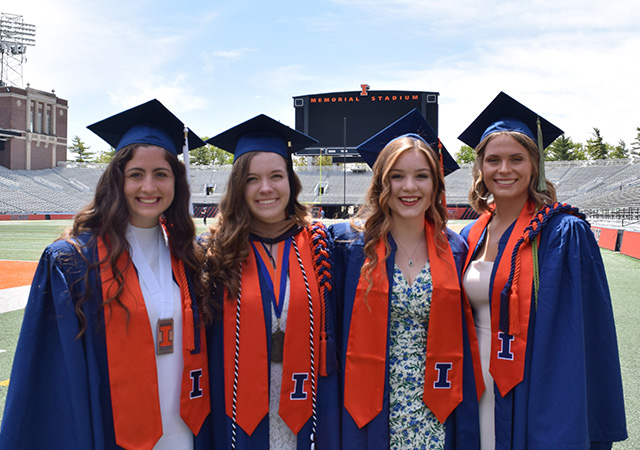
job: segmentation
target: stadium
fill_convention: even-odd
[[[59,117],[66,117],[66,104],[52,95],[30,89],[20,90],[12,87],[7,97],[34,96],[39,99],[23,103],[45,112],[36,116],[45,125],[51,120],[51,125],[36,127],[40,132],[25,133],[33,141],[27,146],[16,131],[0,129],[3,136],[0,158],[0,265],[0,282],[0,419],[3,411],[13,355],[31,278],[42,249],[55,238],[78,210],[93,199],[96,183],[106,167],[102,164],[66,162],[66,122]],[[556,185],[559,200],[580,208],[586,214],[603,253],[613,300],[618,332],[629,435],[628,441],[614,444],[615,449],[638,448],[640,444],[640,386],[637,382],[640,315],[635,304],[640,281],[640,161],[631,159],[546,162],[546,177]],[[296,165],[295,169],[302,183],[300,201],[310,206],[318,218],[344,220],[354,213],[362,202],[371,178],[371,170],[358,159],[355,148],[362,138],[345,139],[347,120],[342,121],[346,107],[354,107],[346,100],[363,94],[359,91],[294,97],[297,129],[319,138],[319,144],[300,157],[308,163]],[[190,170],[191,198],[199,233],[205,230],[206,219],[215,215],[230,176],[231,166],[192,166]],[[381,122],[386,125],[414,106],[437,124],[437,92],[369,92],[380,105],[388,98],[385,110],[390,114]],[[446,196],[452,227],[457,229],[476,216],[466,202],[471,180],[471,165],[465,164],[446,178]],[[314,107],[331,107],[338,120],[334,123],[313,121]],[[333,164],[329,166],[311,165],[314,156],[332,156]],[[23,168],[17,167],[19,158],[9,158],[11,151],[21,157],[31,156]],[[54,130],[63,129],[63,136],[48,136]],[[53,224],[46,232],[40,231],[41,224]],[[348,126],[355,129],[358,122],[352,119]],[[46,151],[46,157],[42,159],[40,150]]]

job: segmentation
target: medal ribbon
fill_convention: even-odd
[[[349,334],[345,367],[345,407],[359,427],[363,427],[382,411],[385,380],[388,331],[389,291],[389,280],[384,259],[387,249],[381,239],[374,248],[379,259],[371,274],[371,289],[364,298],[369,284],[361,273],[356,291]],[[450,413],[462,399],[463,362],[461,297],[453,254],[449,245],[443,250],[437,247],[433,225],[425,220],[425,235],[429,252],[433,286],[427,341],[423,400],[440,421],[444,422]]]
[[[123,252],[116,264],[123,277],[123,289],[119,298],[129,312],[129,318],[123,307],[111,303],[108,315],[105,311],[106,344],[115,435],[117,444],[124,448],[151,449],[163,434],[158,389],[155,344],[138,277],[127,252]],[[198,433],[203,422],[210,410],[206,345],[204,327],[200,327],[198,348],[192,352],[183,348],[184,365],[181,400],[181,416],[194,434]],[[177,278],[183,300],[183,328],[185,335],[191,334],[191,346],[194,342],[193,317],[186,317],[192,313],[191,297],[182,262],[172,257],[173,272],[181,275]],[[101,264],[100,272],[103,300],[114,296],[118,288],[108,260],[108,250],[103,240],[98,238],[98,253]],[[199,371],[199,389],[194,388],[192,375]],[[192,323],[191,330],[187,330],[187,323]]]
[[[289,268],[289,254],[291,246],[291,240],[287,239],[278,245],[278,251],[277,260],[279,263],[276,271],[273,267],[269,255],[263,245],[256,245],[253,241],[251,244],[254,250],[261,274],[269,287],[269,292],[272,296],[271,301],[273,305],[276,316],[279,320],[282,312],[286,290],[286,286]]]

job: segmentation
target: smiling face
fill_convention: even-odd
[[[268,223],[275,223],[285,219],[286,215],[285,211],[290,200],[290,186],[287,171],[286,161],[278,154],[270,152],[259,152],[250,160],[246,184],[244,193],[244,197],[250,212],[254,217]]]
[[[507,135],[497,135],[487,144],[482,161],[482,174],[485,185],[494,198],[496,202],[507,200],[524,203],[529,198],[529,186],[532,178],[533,170],[531,158],[527,149],[512,137]]]
[[[158,224],[160,215],[172,204],[175,193],[175,178],[170,165],[166,158],[166,150],[160,147],[154,146],[140,145],[133,152],[133,156],[125,165],[123,170],[124,176],[124,194],[129,210],[130,223],[136,227],[149,228]]]
[[[427,210],[432,205],[434,184],[432,172],[425,156],[421,151],[413,149],[403,152],[396,160],[388,174],[390,186],[390,196],[388,202],[388,206],[392,212],[392,220],[416,220],[423,221]]]

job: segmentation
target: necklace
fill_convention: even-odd
[[[414,264],[413,259],[420,245],[416,245],[413,252],[411,256],[410,257],[404,248],[396,238],[392,235],[399,248],[400,248],[407,257],[409,261],[408,263],[409,267],[413,267]]]

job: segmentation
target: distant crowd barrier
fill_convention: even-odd
[[[26,220],[64,220],[73,218],[73,214],[0,214],[0,221]]]
[[[640,232],[614,229],[592,226],[591,228],[600,247],[603,248],[614,251],[618,251],[622,254],[640,259]]]

